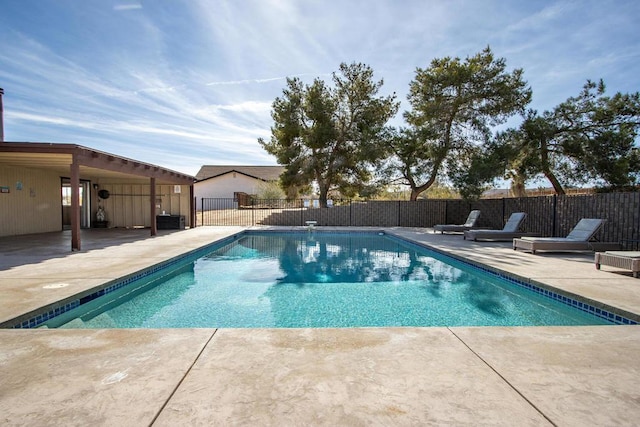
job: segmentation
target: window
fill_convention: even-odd
[[[72,192],[71,191],[71,187],[62,185],[62,205],[65,206],[71,206],[71,196]]]
[[[66,183],[63,183],[61,190],[62,190],[62,205],[65,206],[71,206],[71,201],[72,191],[70,184]],[[80,206],[84,206],[83,199],[84,189],[84,185],[81,185],[79,189],[80,191],[80,195],[79,202]]]

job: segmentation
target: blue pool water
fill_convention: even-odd
[[[392,237],[361,233],[305,233],[262,233],[241,235],[237,240],[220,246],[205,256],[143,279],[46,322],[47,327],[80,328],[163,328],[218,327],[236,328],[291,327],[486,326],[609,324],[606,321],[439,254]]]

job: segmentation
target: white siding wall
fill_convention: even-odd
[[[194,185],[194,194],[198,201],[203,198],[234,198],[234,192],[243,192],[249,194],[256,194],[262,181],[239,173],[232,172],[213,178],[199,182]]]
[[[9,187],[9,193],[0,193],[0,236],[4,236],[58,231],[62,230],[61,181],[58,175],[35,169],[17,168],[1,165],[0,170],[0,187]],[[18,182],[22,184],[22,190],[18,189]]]

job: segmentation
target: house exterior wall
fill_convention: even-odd
[[[0,169],[0,187],[9,187],[9,193],[0,193],[0,236],[6,236],[59,231],[63,228],[63,214],[65,210],[62,205],[61,186],[61,177],[57,174],[38,169],[19,168],[3,165]],[[105,182],[83,175],[82,180],[88,180],[92,183],[99,183],[99,189],[105,189],[112,195],[106,200],[98,199],[96,190],[90,185],[91,222],[96,221],[96,213],[99,206],[103,207],[107,215],[108,226],[126,228],[151,226],[149,193],[150,185],[139,180],[131,184],[128,180]],[[164,211],[168,214],[185,216],[185,225],[190,226],[190,203],[189,186],[156,185],[156,210],[159,215]],[[22,184],[22,189],[18,190],[18,183]],[[175,191],[177,187],[181,188],[179,192]],[[68,208],[65,213],[69,215]]]
[[[243,192],[249,194],[257,194],[262,181],[258,179],[249,177],[240,173],[231,172],[223,175],[198,182],[194,186],[194,195],[199,200],[203,198],[233,198],[235,192]]]
[[[99,182],[99,190],[108,190],[111,196],[107,199],[100,199],[95,196],[92,212],[92,220],[95,220],[95,215],[98,207],[102,206],[106,214],[106,219],[109,223],[108,227],[151,227],[151,221],[150,214],[151,210],[149,198],[150,192],[150,185],[137,183],[132,184],[125,181]],[[191,226],[189,211],[190,205],[189,186],[161,185],[156,185],[156,214],[164,213],[172,215],[185,215],[185,226]],[[180,192],[176,192],[176,187],[180,187]]]
[[[56,174],[36,169],[18,168],[3,165],[0,169],[0,187],[9,188],[9,193],[0,193],[0,236],[5,236],[60,231],[62,227],[61,186],[60,177]],[[18,189],[21,185],[22,189]]]

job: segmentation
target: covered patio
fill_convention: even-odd
[[[70,187],[69,221],[71,251],[81,250],[81,229],[95,226],[95,216],[98,206],[113,194],[146,202],[114,205],[111,215],[123,217],[115,227],[132,228],[136,227],[149,228],[151,236],[156,236],[158,228],[156,218],[167,195],[158,194],[157,189],[164,185],[173,190],[180,203],[166,215],[174,214],[184,218],[189,227],[195,227],[195,211],[193,191],[194,177],[165,168],[74,144],[35,143],[23,142],[0,142],[0,185],[2,201],[0,211],[4,220],[0,226],[0,236],[23,235],[51,231],[63,230],[63,210],[55,207],[60,205],[62,180]],[[110,193],[108,188],[122,188],[123,185],[136,186],[136,191]],[[124,205],[135,214],[127,213],[120,215]],[[182,192],[181,186],[188,186],[188,191]]]

